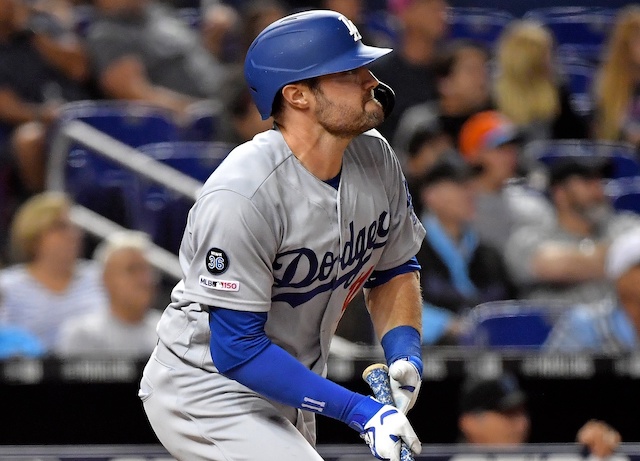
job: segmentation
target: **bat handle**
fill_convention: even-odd
[[[372,390],[375,398],[383,404],[395,406],[395,403],[392,396],[389,375],[387,366],[383,364],[377,364],[369,367],[363,372],[363,378],[368,384]],[[401,445],[400,461],[414,461],[413,452],[403,441]]]

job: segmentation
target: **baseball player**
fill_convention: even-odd
[[[270,461],[321,460],[315,449],[315,413],[339,420],[362,434],[376,458],[398,460],[402,440],[418,454],[421,445],[405,414],[413,405],[420,387],[422,368],[420,341],[421,302],[416,255],[425,233],[414,213],[399,163],[388,144],[373,128],[381,123],[393,100],[391,91],[375,79],[365,66],[392,50],[365,46],[354,23],[338,13],[326,10],[295,13],[271,24],[254,40],[245,59],[245,76],[262,119],[274,116],[274,127],[235,149],[210,177],[190,212],[179,254],[184,277],[174,288],[171,301],[158,325],[159,342],[143,373],[139,394],[154,431],[169,452],[179,460]],[[342,313],[361,288],[389,365],[396,408],[349,390],[325,378],[329,346]]]

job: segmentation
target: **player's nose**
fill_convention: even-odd
[[[376,87],[381,83],[379,81],[368,68],[363,67],[359,69],[360,77],[362,84],[365,89],[370,90]]]

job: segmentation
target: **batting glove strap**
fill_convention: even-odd
[[[388,405],[383,405],[365,424],[361,436],[369,446],[372,453],[375,458],[394,461],[399,461],[402,440],[414,453],[419,454],[421,450],[421,444],[416,434],[405,415],[392,406]]]
[[[421,387],[422,377],[412,357],[405,359],[401,359],[394,362],[389,366],[390,383],[392,396],[397,408],[405,414],[414,406]]]

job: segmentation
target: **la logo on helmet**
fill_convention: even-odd
[[[349,34],[353,37],[354,41],[357,41],[362,39],[362,37],[354,23],[352,21],[341,15],[338,19],[345,24],[349,31]]]

